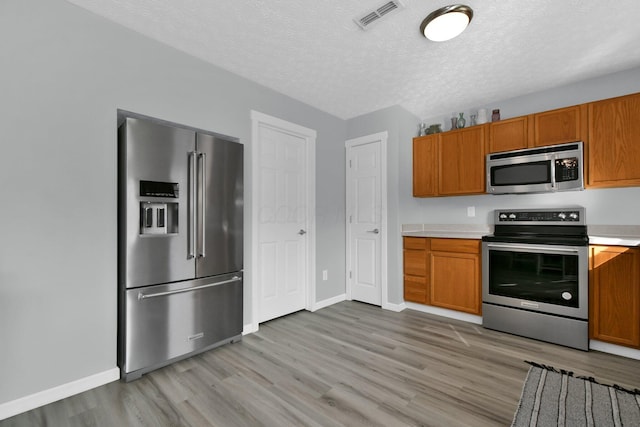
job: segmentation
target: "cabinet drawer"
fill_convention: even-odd
[[[438,252],[454,252],[467,253],[480,254],[480,240],[472,239],[449,239],[433,238],[431,241],[431,251]]]
[[[403,264],[404,274],[409,275],[425,277],[427,274],[427,260],[425,251],[419,250],[406,250],[406,248],[403,252],[404,257]]]
[[[427,297],[428,299],[427,281],[426,277],[420,277],[410,276],[404,275],[404,299],[407,301],[422,303],[428,303]]]
[[[403,248],[406,249],[425,250],[427,247],[427,238],[419,237],[403,237]]]

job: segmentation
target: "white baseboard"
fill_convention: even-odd
[[[407,307],[406,303],[395,304],[393,303],[386,302],[385,304],[384,302],[382,308],[388,310],[396,312],[400,312],[406,309]]]
[[[325,308],[332,305],[346,300],[346,294],[342,294],[322,301],[316,302],[313,306],[310,311],[314,312],[320,309]]]
[[[482,317],[480,316],[470,314],[442,308],[426,305],[419,304],[415,303],[405,302],[407,308],[414,310],[449,318],[457,320],[465,321],[471,323],[478,324],[482,325]]]
[[[640,350],[630,348],[626,347],[595,340],[590,340],[589,345],[589,349],[599,351],[616,355],[633,359],[640,360]]]
[[[118,368],[112,369],[99,373],[74,381],[23,397],[15,400],[0,404],[0,420],[12,417],[19,414],[74,395],[103,385],[120,379],[120,372]]]
[[[245,335],[257,332],[258,330],[258,324],[256,323],[249,323],[251,324],[246,324],[243,326],[243,330],[242,335]]]

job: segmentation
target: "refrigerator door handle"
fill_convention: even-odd
[[[201,193],[200,197],[201,209],[199,223],[201,225],[200,230],[200,248],[198,256],[203,258],[206,257],[205,248],[206,220],[206,195],[207,191],[206,184],[206,153],[199,153],[200,166],[199,171],[201,180],[200,189]]]
[[[193,259],[195,256],[195,223],[196,197],[195,190],[196,186],[195,182],[196,178],[196,163],[195,165],[196,151],[192,152],[189,152],[188,177],[189,181],[188,208],[188,229],[187,233],[188,245],[188,252],[187,259]]]
[[[215,286],[236,282],[242,280],[239,276],[233,276],[231,279],[199,286],[190,288],[176,290],[170,291],[153,293],[149,294],[144,294],[141,292],[138,293],[138,300],[148,299],[156,297],[165,296],[181,293],[194,291]]]

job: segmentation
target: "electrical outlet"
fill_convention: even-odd
[[[322,279],[323,281],[327,281],[328,279],[328,270],[323,270],[322,273]]]
[[[470,217],[475,217],[476,213],[475,212],[475,207],[473,206],[469,206],[471,207],[467,207],[467,216]]]

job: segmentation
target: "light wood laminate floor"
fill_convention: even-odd
[[[343,302],[313,313],[300,312],[262,324],[258,332],[244,337],[242,342],[221,347],[150,373],[131,383],[114,382],[0,422],[1,426],[293,426],[507,426],[511,423],[529,366],[523,361],[528,360],[572,371],[577,375],[593,376],[601,382],[616,383],[629,388],[640,388],[640,362],[595,351],[584,352],[484,329],[480,326],[410,310],[396,313],[358,302]]]

